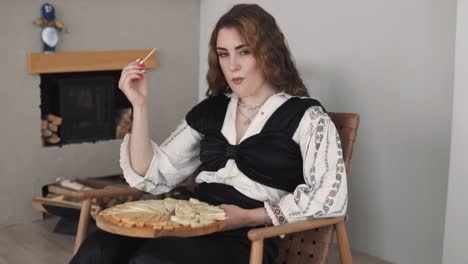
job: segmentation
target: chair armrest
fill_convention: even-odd
[[[320,218],[308,220],[301,221],[293,223],[286,224],[275,226],[259,228],[252,229],[248,231],[248,238],[252,241],[259,240],[263,240],[263,239],[282,235],[299,232],[307,230],[336,224],[340,222],[344,222],[347,216],[339,216],[341,217],[325,218]]]
[[[82,199],[97,198],[111,197],[120,196],[134,196],[132,195],[139,196],[143,194],[144,193],[140,190],[135,188],[129,188],[131,187],[126,188],[112,187],[105,187],[107,188],[93,190],[89,190],[79,191],[78,193],[78,197]]]

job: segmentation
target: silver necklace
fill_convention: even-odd
[[[251,105],[238,101],[238,106],[245,108],[247,108],[249,110],[254,110],[261,107],[262,105],[263,107],[263,103],[258,105]]]
[[[238,111],[245,120],[242,122],[244,126],[249,126],[252,122],[252,120],[258,112],[258,110],[253,113],[250,117],[246,115],[242,112],[240,108],[238,108]]]

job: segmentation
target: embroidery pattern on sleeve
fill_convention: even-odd
[[[343,212],[343,211],[345,208],[347,204],[348,200],[348,195],[347,197],[346,195],[345,200],[342,205],[339,209],[333,212],[332,213],[332,214],[339,213]]]
[[[314,164],[309,170],[309,177],[305,177],[305,183],[309,186],[299,186],[295,191],[294,199],[297,204],[299,202],[302,194],[309,194],[312,189],[313,191],[316,187],[316,183],[317,183],[315,175],[315,171],[316,169]],[[313,130],[315,119],[326,116],[321,107],[317,106],[313,106],[308,109],[307,112],[309,115],[310,120],[309,125],[309,131]],[[320,141],[317,143],[317,139],[323,138],[323,135],[322,136],[316,137],[314,143],[312,140],[308,141],[305,153],[308,153],[311,145],[315,146],[314,161],[317,157],[317,152],[320,145]],[[319,122],[319,127],[321,123],[321,129],[317,128],[317,133],[323,134],[323,129],[324,123],[323,118]],[[289,216],[294,216],[302,214],[300,211],[295,211],[290,213],[289,212]]]
[[[336,166],[336,174],[335,181],[332,186],[333,189],[329,192],[322,207],[322,210],[320,210],[314,215],[317,217],[327,213],[333,205],[334,204],[336,195],[339,191],[342,184],[343,176],[345,172],[345,165],[342,155],[341,146],[341,142],[338,133],[336,133],[336,140],[338,149],[339,149],[337,154],[339,158],[338,158]],[[344,208],[346,204],[347,196],[346,199],[339,212],[341,212]]]
[[[169,138],[168,138],[160,145],[162,146],[166,146],[181,133],[188,127],[188,125],[185,120],[182,120],[178,125],[176,130],[171,134]]]
[[[312,107],[310,112],[309,110],[311,121],[312,119],[312,124],[315,119],[320,118],[320,119],[317,125],[315,136],[315,147],[314,160],[318,159],[317,158],[319,148],[324,136],[325,120],[324,118],[321,118],[326,116],[321,107]],[[315,164],[311,167],[310,172],[310,182],[311,190],[317,190],[316,185],[317,182],[315,173],[316,169]],[[328,168],[328,164],[326,167]]]
[[[306,207],[303,212],[304,213],[308,211],[312,202],[315,198],[315,196],[317,192],[323,185],[325,175],[329,168],[328,163],[328,153],[326,153],[325,156],[325,167],[324,172],[321,177],[320,179],[319,186],[317,186],[314,190],[313,188],[313,193],[311,197],[310,197]],[[316,149],[318,150],[320,146],[321,142],[323,138],[323,133],[325,125],[325,121],[322,117],[318,124],[317,129],[315,140]],[[311,177],[315,178],[315,164],[313,167],[312,173],[314,173]],[[314,158],[316,159],[316,158],[318,151],[317,151]],[[327,145],[326,151],[328,152],[328,147]],[[328,145],[328,140],[327,143]]]
[[[310,131],[312,131],[314,122],[315,119],[326,116],[321,107],[313,106],[307,110],[311,121],[309,125],[310,127]],[[321,138],[323,138],[323,133],[325,122],[322,118],[319,122],[316,132],[315,140],[314,144],[315,148],[314,157],[314,161],[317,157],[318,149],[320,146]],[[310,190],[314,190],[317,182],[315,175],[315,164],[309,170],[309,177],[305,177],[305,182],[310,186]],[[296,202],[299,201],[301,191],[297,193],[295,198]],[[310,148],[311,142],[308,143],[305,153],[308,153]],[[303,188],[305,194],[309,192],[308,188]]]
[[[268,203],[270,206],[273,212],[275,217],[280,224],[284,224],[288,223],[288,222],[286,218],[278,205],[272,203]]]
[[[155,183],[153,180],[146,178],[145,177],[144,182],[152,185],[152,187],[150,190],[147,185],[143,185],[141,189],[146,192],[150,192],[148,191],[153,190],[160,186],[163,186],[170,189],[174,188],[177,185],[170,185],[163,183]]]
[[[318,106],[311,106],[307,111],[309,114],[311,120],[314,120],[318,118],[318,117],[322,117],[326,115],[325,114],[323,111],[322,107]]]
[[[326,150],[324,164],[325,162],[325,169],[320,179],[320,184],[316,188],[316,178],[315,174],[316,170],[315,165],[311,168],[310,173],[311,183],[310,188],[305,188],[301,190],[305,193],[303,194],[308,194],[312,189],[313,193],[309,199],[307,205],[305,209],[302,213],[306,213],[309,209],[313,200],[314,200],[316,195],[318,191],[322,188],[326,173],[329,169],[328,154],[329,144],[329,140],[327,137],[326,146]],[[321,136],[315,138],[316,142],[316,151],[314,154],[314,161],[317,157],[318,149],[319,149],[321,142],[323,138],[323,133],[325,124],[325,120],[323,118],[318,122],[317,133],[321,133]],[[288,215],[293,216],[300,215],[302,212],[292,212]],[[297,200],[295,196],[296,203],[299,201],[300,195],[298,191]]]

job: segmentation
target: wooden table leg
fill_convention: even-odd
[[[91,204],[91,199],[86,199],[82,201],[82,203],[77,233],[75,241],[74,250],[73,254],[76,254],[80,246],[86,237],[87,236],[88,226],[90,218]]]

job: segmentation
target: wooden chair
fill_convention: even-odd
[[[341,263],[346,264],[352,263],[352,257],[345,227],[346,215],[340,217],[324,218],[308,220],[277,226],[252,229],[248,232],[248,236],[252,243],[251,247],[250,264],[257,264],[262,263],[263,243],[263,239],[274,237],[285,234],[285,238],[281,240],[279,247],[279,255],[275,261],[275,264],[290,263],[298,264],[307,263],[327,263],[334,231],[336,230],[338,246]],[[354,141],[355,141],[359,124],[359,115],[351,113],[328,113],[337,128],[342,144],[343,154],[347,173],[349,174]]]
[[[326,263],[328,259],[329,251],[333,236],[334,231],[336,230],[339,251],[341,263],[346,264],[353,263],[345,227],[346,215],[341,217],[314,219],[276,226],[252,229],[248,233],[248,237],[252,242],[250,260],[250,264],[257,264],[262,263],[263,249],[263,240],[267,238],[276,237],[285,233],[286,237],[280,242],[279,249],[279,255],[275,261],[276,264],[289,263],[299,264],[302,263]],[[83,200],[78,229],[75,242],[74,253],[75,254],[86,237],[91,207],[91,200],[94,198],[106,198],[125,195],[137,195],[143,192],[132,188],[122,189],[81,191],[79,197]],[[353,147],[359,125],[359,115],[351,113],[328,113],[337,128],[341,139],[346,170],[349,173]]]
[[[52,214],[59,211],[62,213],[66,212],[68,216],[76,214],[75,210],[79,208],[79,222],[75,241],[74,252],[75,254],[87,234],[90,217],[97,215],[101,210],[119,203],[135,200],[139,200],[144,192],[130,187],[124,182],[116,181],[107,177],[109,179],[79,179],[73,180],[77,183],[91,188],[91,190],[79,190],[73,189],[57,184],[51,184],[43,187],[43,195],[35,197],[32,201],[33,208],[42,213],[44,220],[50,213],[48,209],[53,209]],[[119,175],[112,175],[111,178]]]

